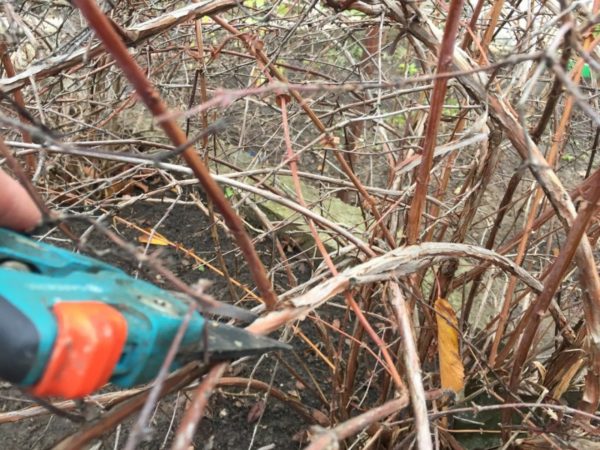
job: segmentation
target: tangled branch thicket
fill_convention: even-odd
[[[522,1],[260,0],[179,1],[57,2],[16,1],[1,4],[0,122],[4,162],[11,151],[25,170],[21,181],[34,186],[52,211],[45,240],[98,255],[169,287],[195,294],[188,286],[200,277],[213,280],[215,298],[262,314],[249,328],[258,333],[277,333],[294,346],[296,352],[207,368],[191,364],[153,387],[97,394],[87,403],[103,406],[97,417],[32,436],[55,448],[78,448],[95,439],[115,448],[202,448],[207,442],[217,448],[390,448],[595,448],[600,415],[600,283],[598,265],[600,176],[597,152],[600,134],[598,103],[600,2]],[[48,410],[7,401],[0,421],[17,435],[25,420],[39,420]],[[58,421],[79,416],[81,404],[57,402]],[[243,418],[220,414],[224,407],[250,411]],[[79,237],[78,244],[65,239],[63,232]],[[147,426],[154,427],[153,441],[147,442]]]

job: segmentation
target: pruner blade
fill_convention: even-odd
[[[207,351],[210,361],[220,361],[237,359],[246,356],[260,355],[271,351],[286,350],[291,350],[291,346],[273,339],[257,335],[240,328],[213,321],[206,321],[206,339],[202,338],[198,350],[184,356],[188,359],[203,358]]]

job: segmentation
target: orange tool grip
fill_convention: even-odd
[[[56,340],[47,366],[40,380],[29,392],[39,397],[54,396],[71,399],[85,397],[108,382],[115,367],[118,362],[127,338],[127,322],[121,313],[115,308],[105,303],[94,301],[83,301],[81,302],[58,302],[53,306],[58,328]]]

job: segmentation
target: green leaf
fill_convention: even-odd
[[[278,16],[285,17],[288,13],[290,9],[290,7],[288,4],[284,3],[280,3],[277,8],[277,14]]]
[[[227,199],[229,199],[233,197],[235,193],[235,191],[232,187],[228,186],[226,186],[224,190],[224,194]]]
[[[584,62],[584,64],[581,71],[581,76],[585,79],[590,79],[591,77],[591,70],[588,64]],[[567,71],[571,71],[575,65],[575,60],[571,59],[567,64]]]
[[[250,8],[256,9],[260,9],[264,7],[265,3],[265,0],[247,0],[245,5]]]
[[[564,161],[567,162],[571,162],[575,160],[575,156],[570,154],[565,154],[560,158]]]

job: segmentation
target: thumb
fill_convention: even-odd
[[[25,189],[14,179],[0,169],[0,226],[11,228],[18,231],[27,231],[39,225],[42,219],[42,215],[38,208]]]

